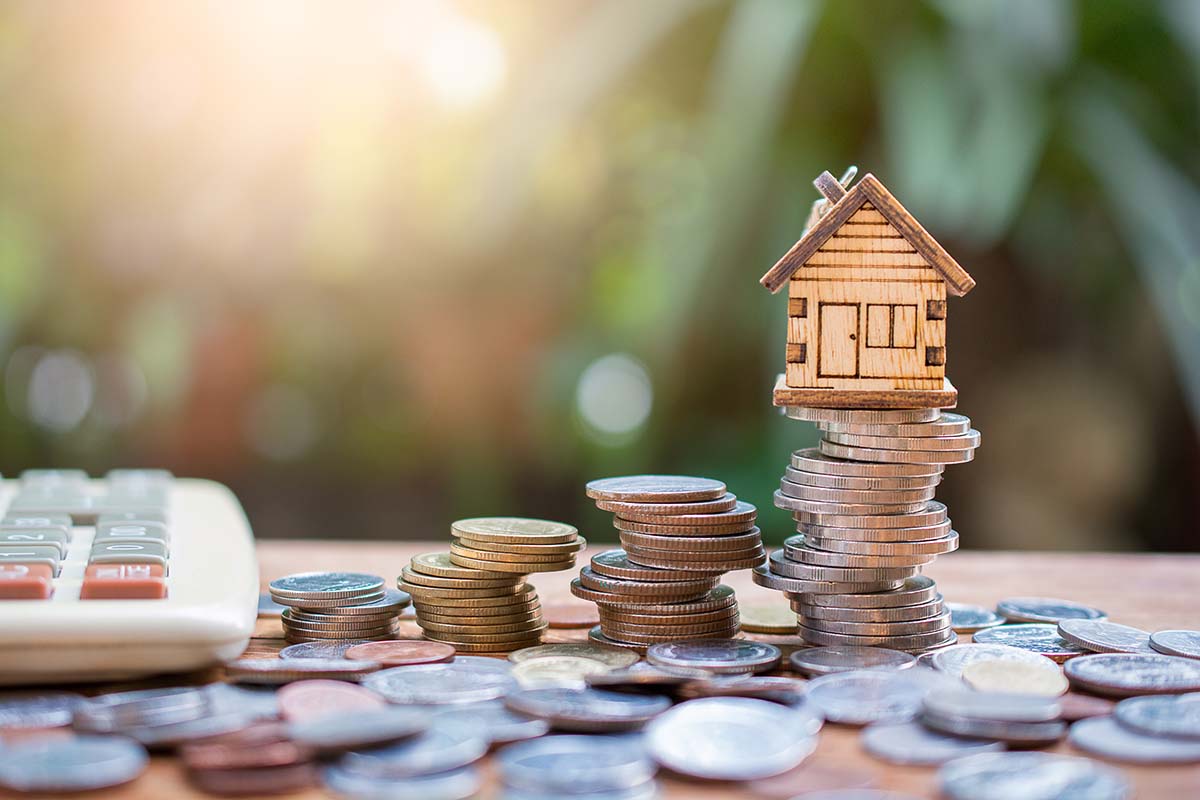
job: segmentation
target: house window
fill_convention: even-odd
[[[916,347],[917,306],[904,304],[867,304],[867,348],[891,348],[910,349]]]

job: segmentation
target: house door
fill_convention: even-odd
[[[858,377],[858,365],[859,304],[821,304],[819,319],[818,377]]]

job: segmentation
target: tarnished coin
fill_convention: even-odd
[[[580,570],[579,579],[582,586],[593,591],[612,593],[623,595],[636,595],[653,597],[698,596],[716,587],[717,579],[709,577],[690,580],[660,581],[641,581],[619,578],[612,578],[595,573],[590,567],[584,567]]]
[[[645,606],[668,603],[681,603],[698,601],[707,596],[710,589],[702,588],[661,590],[651,593],[634,593],[602,591],[585,586],[581,577],[571,581],[570,588],[572,595],[605,606]],[[664,584],[668,587],[672,584]]]
[[[378,576],[362,573],[338,572],[310,572],[291,575],[271,581],[269,587],[272,595],[278,603],[282,599],[293,600],[315,600],[350,599],[381,592],[384,588],[384,580]],[[285,605],[296,604],[287,601]]]
[[[961,674],[964,681],[974,689],[984,692],[1000,692],[1057,697],[1067,692],[1069,685],[1061,670],[1048,660],[1044,665],[998,659],[985,659],[966,664]]]
[[[280,688],[277,697],[282,716],[289,721],[309,720],[332,714],[343,714],[376,709],[385,706],[385,701],[377,693],[357,685],[334,680],[316,679],[290,683]]]
[[[508,660],[516,665],[529,660],[555,656],[567,656],[587,658],[599,662],[609,669],[618,669],[630,666],[639,660],[637,656],[623,650],[584,643],[556,643],[537,646],[515,651],[508,655]]]
[[[316,678],[356,681],[380,668],[380,664],[367,660],[350,660],[346,658],[293,658],[286,659],[260,658],[239,659],[225,665],[226,676],[234,682],[268,685],[277,685]]]
[[[921,710],[924,697],[935,689],[946,688],[948,678],[927,670],[910,670],[896,671],[872,669],[868,670],[835,673],[814,678],[809,682],[806,701],[829,722],[859,726],[880,722],[902,722],[914,719]]]
[[[936,584],[927,576],[919,575],[905,579],[901,587],[894,590],[873,594],[819,595],[806,595],[803,599],[806,604],[844,608],[892,608],[927,603],[939,596]]]
[[[595,604],[571,603],[558,603],[543,606],[543,615],[550,628],[561,629],[589,628],[599,622],[599,616]]]
[[[818,423],[867,425],[890,424],[906,424],[929,423],[937,420],[944,412],[935,408],[878,410],[874,409],[835,409],[794,406],[784,406],[784,412],[789,418]]]
[[[1046,657],[1028,650],[1004,645],[962,644],[945,648],[930,656],[930,663],[934,668],[956,677],[961,677],[963,670],[967,664],[980,660],[992,660],[996,659],[1027,662],[1041,666]]]
[[[837,673],[871,669],[894,670],[908,669],[915,665],[917,659],[908,653],[876,647],[830,646],[801,649],[792,653],[789,660],[792,669],[810,676],[817,676]]]
[[[852,446],[837,444],[823,438],[819,443],[819,448],[822,453],[835,458],[849,459],[858,461],[911,464],[951,464],[966,463],[974,459],[974,448],[955,450],[894,450]]]
[[[505,707],[502,701],[498,699],[476,703],[437,707],[437,719],[455,724],[469,726],[483,734],[493,744],[502,744],[540,737],[550,730],[547,722],[514,712]]]
[[[1123,726],[1136,732],[1149,736],[1189,739],[1200,743],[1200,693],[1177,695],[1154,695],[1128,698],[1117,703],[1113,711],[1113,718]]]
[[[938,780],[941,793],[950,800],[1009,800],[1016,797],[1025,800],[1061,800],[1067,798],[1094,800],[1128,800],[1133,796],[1132,787],[1120,772],[1089,759],[1034,752],[980,753],[948,762],[939,771]]]
[[[740,625],[743,632],[767,634],[788,634],[797,632],[798,624],[796,614],[792,609],[784,605],[740,605],[739,609]]]
[[[463,661],[457,657],[454,662],[401,667],[383,670],[373,674],[363,681],[363,685],[395,704],[435,705],[476,702],[500,697],[516,687],[516,682],[508,670],[500,671]]]
[[[604,551],[592,557],[590,564],[591,571],[598,575],[619,579],[643,581],[673,581],[708,577],[703,575],[690,575],[674,570],[643,566],[630,561],[623,549],[613,549]]]
[[[1168,655],[1191,658],[1200,660],[1200,631],[1188,630],[1164,630],[1153,633],[1150,637],[1150,646],[1156,651]]]
[[[981,606],[956,603],[945,603],[946,607],[951,613],[951,626],[958,633],[971,633],[1005,624],[1005,619],[994,612]]]
[[[362,710],[349,715],[334,714],[299,720],[289,724],[287,728],[287,738],[301,745],[322,753],[334,753],[351,749],[385,744],[407,738],[422,732],[428,727],[428,714],[409,707],[386,706],[373,710]]]
[[[319,785],[320,775],[313,763],[296,763],[284,766],[193,770],[188,773],[188,780],[194,787],[204,793],[221,796],[258,796],[282,794],[302,791]]]
[[[1015,597],[1002,600],[997,604],[997,612],[1011,622],[1042,623],[1057,623],[1066,619],[1104,620],[1108,616],[1101,610],[1067,600],[1037,597]]]
[[[573,557],[563,560],[549,561],[533,560],[506,561],[477,558],[466,555],[456,545],[452,544],[450,558],[453,564],[468,568],[519,574],[529,574],[537,572],[549,572],[560,571],[573,568],[575,563]]]
[[[439,719],[435,716],[432,724],[422,733],[387,746],[353,751],[343,756],[338,765],[358,776],[398,779],[428,775],[445,772],[469,765],[480,759],[487,751],[489,742],[478,727]]]
[[[923,700],[923,710],[944,716],[1001,722],[1017,722],[1026,723],[1051,722],[1060,718],[1062,708],[1059,699],[1028,694],[1016,694],[969,690],[960,686],[951,687],[930,692]]]
[[[615,736],[555,735],[503,748],[495,758],[504,784],[521,792],[533,793],[534,797],[557,797],[569,794],[592,794],[596,796],[620,796],[620,792],[651,782],[657,768],[646,751],[640,737]]]
[[[1200,740],[1173,738],[1145,734],[1121,725],[1113,718],[1097,717],[1078,721],[1070,727],[1069,742],[1079,750],[1111,760],[1140,764],[1169,764],[1200,763]]]
[[[1060,663],[1090,651],[1061,638],[1055,625],[1047,624],[1013,624],[986,629],[975,633],[972,638],[975,643],[1011,646],[1039,654]]]
[[[476,561],[491,562],[520,563],[529,565],[551,563],[560,563],[573,557],[571,553],[563,553],[559,552],[544,554],[517,553],[505,551],[492,551],[475,549],[467,546],[462,540],[456,540],[450,544],[451,562],[460,563],[455,556],[462,556]]]
[[[618,511],[614,519],[626,523],[637,523],[688,529],[702,529],[707,536],[711,527],[748,529],[757,517],[757,508],[752,504],[742,501],[737,501],[733,507],[724,511],[708,513],[679,513],[665,514],[642,511]],[[639,530],[622,524],[616,524],[618,528],[629,530]]]
[[[148,765],[148,755],[141,745],[125,736],[86,736],[69,737],[37,737],[5,746],[0,761],[0,787],[20,792],[62,793],[95,790],[127,783],[140,775]]]
[[[199,741],[185,744],[179,749],[179,754],[188,769],[205,770],[274,767],[307,762],[315,756],[315,752],[310,748],[296,744],[287,738],[288,723],[275,721],[257,723],[244,729]]]
[[[757,699],[722,697],[687,701],[662,714],[648,726],[645,736],[646,745],[656,761],[675,772],[709,780],[753,780],[780,774],[797,766],[815,750],[817,733],[821,726],[821,719],[803,708],[793,708]]]
[[[1004,744],[994,740],[966,738],[938,733],[918,723],[912,721],[895,723],[876,723],[863,728],[860,739],[864,750],[878,758],[893,764],[910,765],[938,765],[953,759],[978,753],[1004,751]]]
[[[578,537],[578,530],[573,526],[566,523],[545,520],[510,517],[487,517],[454,521],[451,526],[453,535],[500,543],[528,544],[535,543],[546,544],[569,543],[574,542]]]
[[[593,499],[628,502],[683,502],[715,500],[725,497],[727,487],[720,481],[705,478],[665,475],[638,475],[592,480],[586,486],[586,494]]]
[[[336,796],[364,800],[371,798],[386,798],[390,800],[467,800],[478,796],[483,784],[482,776],[476,768],[470,766],[427,774],[398,778],[370,775],[361,775],[335,764],[324,769],[322,775],[325,784]]]
[[[720,674],[764,672],[774,668],[781,660],[781,651],[775,646],[764,643],[741,640],[709,639],[700,639],[687,641],[656,644],[648,649],[647,658],[650,663],[663,666],[697,668]]]
[[[441,643],[422,641],[379,641],[359,644],[347,649],[345,653],[345,658],[374,662],[384,667],[393,667],[450,661],[456,654],[453,646]]]
[[[1173,694],[1200,691],[1200,663],[1190,659],[1154,654],[1105,653],[1082,656],[1067,662],[1064,668],[1066,676],[1073,686],[1082,690],[1113,697],[1158,694]]]
[[[426,575],[445,578],[471,580],[497,580],[502,583],[517,580],[512,574],[473,569],[459,566],[450,561],[450,552],[433,552],[420,554],[413,557],[410,562],[410,566],[413,571]]]
[[[0,693],[0,732],[11,732],[26,729],[43,729],[69,726],[74,718],[75,710],[85,702],[82,696],[74,693],[43,691],[13,691]]]
[[[1065,619],[1058,623],[1057,630],[1062,638],[1086,650],[1096,652],[1137,653],[1157,653],[1150,645],[1150,635],[1147,631],[1106,621],[1086,619]]]
[[[664,696],[607,691],[598,689],[543,688],[521,690],[509,693],[504,699],[506,707],[516,712],[547,721],[554,728],[566,731],[599,733],[637,729],[671,706],[671,700]]]

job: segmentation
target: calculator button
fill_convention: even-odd
[[[104,477],[112,483],[135,482],[167,483],[173,480],[174,476],[169,470],[161,469],[112,469]]]
[[[166,546],[162,542],[152,541],[125,541],[123,542],[97,543],[93,547],[88,561],[92,564],[125,563],[150,564],[157,564],[165,567],[167,554]]]
[[[76,524],[90,524],[94,522],[96,513],[94,499],[85,492],[83,486],[40,484],[24,485],[10,505],[10,512],[14,513],[43,515],[56,514],[69,514]]]
[[[60,528],[11,528],[7,526],[0,526],[0,545],[42,545],[53,546],[58,549],[60,557],[65,556],[68,542],[67,534]]]
[[[86,570],[80,593],[81,600],[96,599],[161,599],[167,595],[163,567],[155,564],[125,563],[92,564]]]
[[[0,526],[6,529],[19,528],[55,528],[63,530],[69,541],[72,533],[72,520],[69,514],[48,514],[44,515],[9,513],[0,522]]]
[[[57,575],[60,559],[59,551],[56,547],[44,545],[16,545],[0,544],[0,565],[9,564],[23,564],[27,565],[38,564],[45,565]]]
[[[98,522],[96,526],[96,533],[94,544],[106,543],[114,541],[157,541],[166,544],[169,540],[169,536],[166,526],[161,523],[137,521],[139,522]]]
[[[97,522],[98,526],[105,523],[124,522],[129,521],[167,523],[166,513],[160,509],[138,508],[127,508],[118,510],[106,510],[98,515]]]
[[[44,564],[0,563],[0,600],[15,600],[48,599],[53,592],[52,577],[52,568]]]
[[[20,474],[20,480],[27,485],[38,483],[45,485],[80,484],[88,480],[88,475],[84,470],[74,469],[27,469]]]

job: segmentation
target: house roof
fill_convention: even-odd
[[[760,283],[773,293],[778,291],[858,209],[869,201],[885,218],[942,277],[946,283],[949,292],[957,296],[966,295],[975,285],[975,281],[872,174],[868,173],[810,227],[795,245],[760,279]]]

